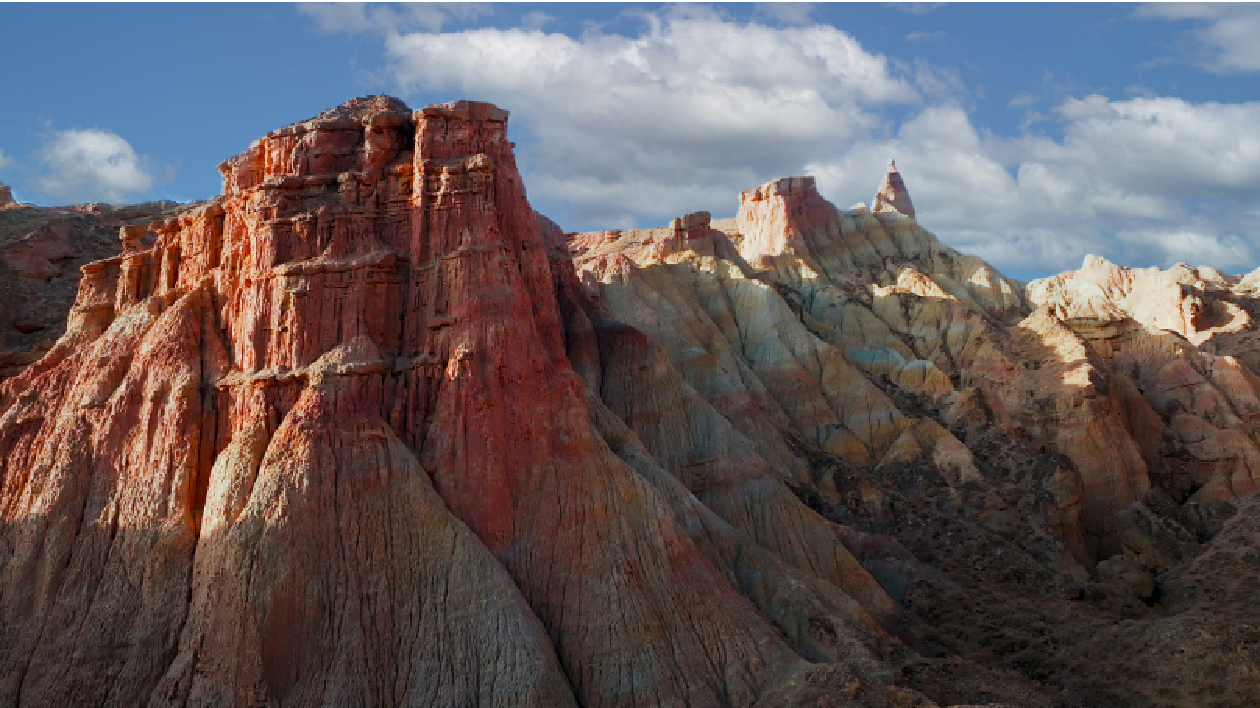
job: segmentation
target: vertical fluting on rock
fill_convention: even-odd
[[[412,242],[413,114],[397,100],[372,96],[270,134],[222,166],[225,193],[212,203],[151,226],[158,238],[150,246],[140,229],[124,231],[124,254],[86,267],[68,334],[48,356],[5,385],[0,430],[3,582],[0,587],[0,695],[17,704],[185,705],[190,704],[567,705],[574,698],[544,627],[502,566],[440,499],[411,447],[390,425],[400,352],[407,327],[426,327],[426,313],[404,313]]]
[[[426,186],[416,190],[418,239],[428,248],[429,285],[412,301],[432,306],[427,348],[416,355],[441,362],[426,378],[404,374],[398,385],[430,403],[418,452],[444,499],[503,563],[548,628],[576,693],[589,705],[626,705],[675,701],[702,703],[751,701],[778,670],[799,661],[764,617],[724,579],[690,540],[659,493],[614,454],[592,423],[582,382],[569,364],[546,249],[529,207],[504,133],[506,114],[483,104],[430,107],[416,116],[417,174],[423,172]],[[727,657],[710,663],[701,656]],[[705,626],[704,639],[693,632]]]
[[[741,255],[755,265],[772,262],[774,258],[788,253],[799,252],[808,255],[808,247],[803,231],[818,221],[820,214],[825,217],[835,210],[817,193],[814,177],[789,177],[772,181],[741,193],[739,210],[736,219],[736,227],[743,238],[740,244]]]
[[[890,160],[888,169],[881,182],[877,192],[873,199],[871,209],[873,213],[894,212],[899,213],[911,218],[915,218],[915,211],[908,192],[894,161]]]
[[[950,251],[893,204],[836,210],[806,177],[776,180],[744,193],[734,221],[696,211],[660,229],[568,235],[529,208],[507,137],[507,114],[488,104],[458,101],[416,111],[381,95],[357,100],[269,134],[223,166],[224,194],[213,202],[120,230],[120,254],[85,266],[67,333],[46,356],[0,387],[0,705],[805,705],[931,705],[906,684],[946,701],[1049,705],[1039,686],[985,673],[957,656],[1007,662],[1013,645],[1027,674],[1083,686],[1114,671],[1114,637],[1140,648],[1169,621],[1179,628],[1160,637],[1185,660],[1134,695],[1219,694],[1222,662],[1244,680],[1254,665],[1227,650],[1240,605],[1249,612],[1243,523],[1221,533],[1235,565],[1172,572],[1260,482],[1259,399],[1251,305],[1226,293],[1254,292],[1256,275],[1237,281],[1207,268],[1133,271],[1090,258],[1081,271],[1022,287],[977,259]],[[1174,610],[1161,620],[1108,617],[1078,591],[1089,575],[1104,584]],[[1216,596],[1236,594],[1232,612],[1183,612],[1192,595]],[[1134,684],[1109,681],[1082,694],[1103,705]],[[936,658],[915,657],[889,630]]]

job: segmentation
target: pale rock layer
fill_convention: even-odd
[[[894,161],[890,161],[889,167],[872,202],[871,210],[876,213],[884,213],[888,212],[899,213],[913,219],[916,215],[906,186],[897,169]]]

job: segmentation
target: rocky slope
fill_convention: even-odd
[[[121,251],[119,228],[128,225],[141,225],[176,214],[181,207],[173,202],[158,202],[129,206],[92,204],[69,207],[39,207],[15,202],[8,187],[0,183],[0,300],[5,306],[0,312],[0,379],[16,374],[26,365],[41,358],[65,331],[66,317],[75,299],[82,265],[115,255]]]
[[[852,530],[845,542],[894,600],[924,625],[904,639],[924,655],[966,657],[992,666],[1016,669],[1080,705],[1246,705],[1256,688],[1256,636],[1237,637],[1255,616],[1254,569],[1234,561],[1229,577],[1201,578],[1203,558],[1213,558],[1223,522],[1248,528],[1258,520],[1234,510],[1257,489],[1255,301],[1255,276],[1233,279],[1210,269],[1130,270],[1090,257],[1082,270],[1026,285],[1007,280],[982,261],[947,249],[915,222],[908,192],[893,165],[875,197],[876,209],[837,210],[819,196],[810,177],[778,180],[744,193],[734,220],[713,221],[704,213],[683,216],[666,229],[576,234],[567,238],[578,272],[615,318],[648,333],[690,388],[741,430],[776,469],[807,471],[787,483],[818,512]],[[1225,583],[1246,598],[1223,614],[1199,583]],[[622,404],[642,408],[642,386]],[[1230,557],[1249,545],[1236,535]]]
[[[530,209],[506,134],[507,113],[484,103],[439,104],[414,112],[393,98],[375,95],[270,133],[223,166],[223,195],[144,228],[124,229],[121,254],[86,265],[64,337],[0,389],[0,704],[602,706],[1245,705],[1257,681],[1255,444],[1253,282],[1203,270],[1131,271],[1091,260],[1083,270],[1025,286],[945,247],[915,223],[905,183],[890,170],[871,209],[835,210],[805,177],[779,180],[743,193],[735,220],[690,213],[663,229],[569,235]]]

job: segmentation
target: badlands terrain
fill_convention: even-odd
[[[0,201],[0,332],[0,705],[219,706],[1250,706],[1260,691],[1260,306],[1260,273],[1235,278],[1208,268],[1130,269],[1091,256],[1079,270],[1026,284],[1006,278],[978,258],[954,252],[917,223],[907,185],[891,166],[870,205],[837,210],[806,176],[779,179],[732,196],[733,220],[692,212],[659,229],[569,233],[531,209],[506,136],[508,112],[466,100],[413,111],[396,99],[372,95],[272,132],[221,165],[223,194],[202,204],[41,208]]]

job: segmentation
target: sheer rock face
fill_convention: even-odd
[[[10,187],[0,182],[0,208],[2,208],[9,205],[16,204],[16,200],[14,198]]]
[[[442,103],[414,112],[395,99],[374,95],[270,133],[222,165],[223,195],[148,223],[115,222],[114,255],[85,265],[64,336],[40,359],[0,385],[0,705],[282,705],[741,706],[1122,705],[1239,705],[1240,695],[1214,688],[1215,675],[1246,684],[1258,663],[1229,650],[1248,638],[1218,617],[1219,606],[1250,623],[1259,579],[1243,542],[1253,532],[1259,403],[1253,275],[1236,280],[1205,269],[1135,272],[1091,260],[1081,271],[1025,286],[943,245],[915,222],[904,185],[892,170],[873,209],[836,210],[805,176],[777,180],[742,194],[736,219],[689,213],[661,229],[568,234],[529,207],[506,133],[508,113],[483,102]],[[30,247],[0,255],[31,269],[56,258]],[[1177,663],[1151,680],[1165,653]]]

